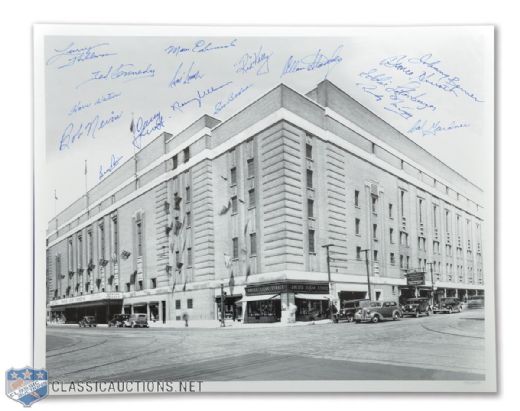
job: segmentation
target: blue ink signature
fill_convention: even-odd
[[[235,47],[238,40],[235,38],[228,43],[220,44],[220,45],[209,42],[205,40],[200,40],[196,41],[192,47],[185,47],[177,45],[170,45],[164,50],[167,54],[172,55],[178,56],[178,55],[190,52],[197,53],[203,53],[211,51],[225,49]]]
[[[172,79],[169,84],[170,89],[179,85],[183,85],[190,84],[190,82],[201,79],[205,76],[200,74],[200,70],[192,71],[195,63],[193,61],[187,70],[183,70],[183,62],[179,65]]]
[[[106,51],[99,51],[99,48],[103,48],[110,45],[110,43],[100,43],[89,46],[77,48],[73,41],[69,45],[62,49],[53,49],[57,54],[54,55],[47,60],[46,65],[52,65],[58,62],[66,61],[57,67],[59,69],[72,66],[78,63],[110,56],[117,55],[117,53]]]
[[[232,81],[228,81],[219,85],[210,87],[204,90],[197,90],[196,96],[188,100],[182,101],[174,101],[170,106],[173,111],[181,111],[182,113],[184,107],[192,103],[197,103],[198,108],[202,107],[202,101],[208,96],[224,88],[232,83]]]
[[[231,103],[239,97],[245,92],[252,87],[253,87],[253,84],[249,84],[249,85],[242,87],[237,91],[233,91],[228,95],[227,99],[219,101],[215,104],[214,111],[215,116],[217,114],[224,109]]]
[[[380,65],[399,71],[408,76],[410,80],[414,80],[422,82],[442,91],[453,94],[455,96],[464,95],[476,102],[484,102],[479,98],[460,84],[461,79],[457,76],[452,75],[444,71],[439,67],[441,60],[434,58],[430,52],[418,58],[405,55],[394,56],[381,60]],[[418,72],[416,68],[418,65]]]
[[[330,57],[327,57],[320,48],[316,52],[298,59],[291,55],[285,64],[282,71],[281,77],[287,74],[294,73],[301,71],[311,71],[327,67],[327,71],[325,77],[326,78],[332,69],[338,64],[342,62],[343,58],[339,55],[344,46],[340,44],[334,51]]]
[[[113,92],[109,92],[105,94],[90,102],[83,102],[79,101],[75,104],[73,106],[69,112],[67,116],[77,113],[86,109],[120,97],[122,93]]]
[[[93,138],[96,138],[96,132],[118,121],[122,116],[123,112],[117,112],[112,111],[108,117],[102,118],[98,115],[97,115],[91,120],[85,123],[83,122],[77,126],[72,122],[67,125],[60,139],[59,146],[59,151],[70,149],[70,145],[79,139],[84,134]]]
[[[134,64],[129,64],[121,64],[115,68],[112,65],[104,71],[95,71],[91,73],[91,77],[76,86],[78,88],[83,85],[92,81],[115,80],[122,79],[127,82],[145,78],[155,77],[155,68],[150,64],[145,68],[134,68]]]
[[[470,124],[462,122],[458,122],[452,121],[449,125],[445,126],[441,125],[441,122],[439,121],[434,122],[428,125],[427,120],[418,120],[408,131],[408,133],[412,134],[416,132],[420,132],[424,136],[434,136],[442,132],[457,130],[457,129],[470,127]]]
[[[259,49],[251,54],[250,53],[246,53],[240,58],[238,62],[234,64],[235,72],[244,74],[256,68],[256,75],[263,75],[269,73],[269,61],[273,53],[267,53],[262,50],[262,46],[260,46]]]
[[[112,153],[109,166],[104,170],[102,165],[99,166],[99,180],[100,180],[107,174],[112,172],[117,166],[122,159],[124,157],[122,156],[115,157],[117,156],[113,154]]]
[[[132,144],[139,150],[142,146],[142,141],[143,137],[147,136],[156,131],[160,130],[164,128],[164,120],[162,115],[160,111],[155,113],[150,117],[146,119],[139,117],[136,122],[135,127],[132,119],[131,131],[133,132],[133,139]]]
[[[438,107],[427,100],[427,93],[420,91],[422,83],[419,81],[410,81],[407,83],[394,85],[395,82],[392,76],[380,71],[375,67],[369,70],[359,73],[359,77],[365,80],[365,82],[356,83],[364,92],[374,97],[375,101],[385,103],[384,109],[400,116],[405,119],[413,117],[415,110],[426,110],[436,111]]]

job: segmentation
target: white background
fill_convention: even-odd
[[[358,3],[343,1],[296,1],[264,0],[258,3],[243,1],[200,1],[182,2],[149,0],[116,2],[90,0],[83,3],[67,1],[19,1],[3,3],[1,21],[0,76],[0,125],[2,146],[0,166],[1,184],[0,274],[2,278],[1,323],[3,327],[0,372],[12,367],[20,367],[32,364],[32,248],[32,139],[32,23],[214,24],[243,25],[261,24],[356,25],[489,24],[496,24],[496,132],[497,239],[496,246],[497,319],[499,394],[495,395],[368,395],[356,394],[334,395],[244,395],[154,396],[61,398],[47,399],[33,406],[43,409],[67,409],[72,406],[79,410],[102,406],[111,407],[168,409],[194,407],[216,410],[246,407],[250,410],[278,407],[300,409],[332,408],[402,410],[416,407],[421,410],[462,408],[476,410],[492,407],[511,407],[517,402],[519,354],[517,335],[520,324],[516,299],[519,288],[517,219],[512,218],[518,199],[517,134],[515,124],[518,108],[516,74],[520,64],[518,57],[518,12],[508,2],[496,0],[492,2],[476,1],[458,3],[452,0],[431,2],[407,1],[367,1]],[[21,405],[10,400],[1,393],[1,409],[20,409]]]

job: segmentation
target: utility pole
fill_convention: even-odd
[[[224,287],[224,283],[221,283],[221,294],[220,303],[221,321],[221,326],[224,327],[225,327],[224,308],[224,300],[225,296]]]
[[[332,245],[333,247],[333,244],[329,243],[322,246],[322,247],[326,249],[327,259],[327,270],[328,276],[329,296],[329,315],[332,322],[334,320],[333,316],[332,305],[332,284],[331,280],[330,263],[330,254],[329,250]]]
[[[370,280],[370,276],[369,261],[368,254],[370,251],[370,249],[364,249],[360,251],[365,253],[365,259],[367,276],[368,294],[368,298],[370,302],[372,300],[371,285]]]

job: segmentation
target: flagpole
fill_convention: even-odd
[[[58,228],[57,209],[57,200],[58,200],[57,196],[56,189],[54,189],[54,205],[55,217],[56,231]]]

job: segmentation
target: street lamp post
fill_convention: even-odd
[[[328,276],[329,296],[329,313],[331,321],[333,321],[332,300],[332,284],[331,280],[330,263],[330,255],[329,248],[334,245],[330,243],[323,245],[322,247],[326,249],[327,257],[327,270]]]
[[[430,263],[426,263],[430,266],[431,282],[431,296],[432,300],[431,302],[432,308],[435,302],[434,299],[434,284],[433,267],[433,262],[428,262]]]

